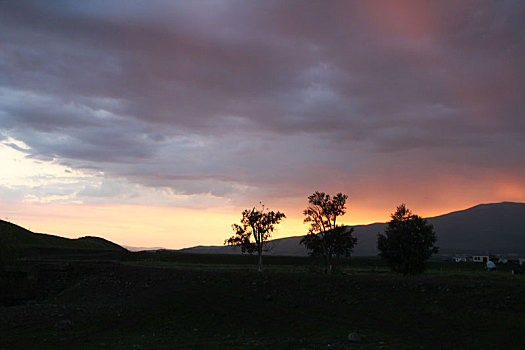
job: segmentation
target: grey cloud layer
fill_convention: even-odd
[[[30,145],[32,157],[57,160],[75,167],[97,167],[109,176],[122,177],[147,186],[170,186],[178,193],[210,193],[221,196],[243,191],[272,192],[280,186],[294,193],[332,182],[330,178],[361,177],[368,171],[385,169],[391,163],[404,163],[417,172],[439,162],[445,167],[463,163],[473,170],[501,166],[514,175],[524,174],[525,86],[525,24],[525,4],[517,1],[485,1],[395,2],[298,2],[288,1],[162,2],[97,1],[79,2],[16,1],[0,3],[0,119],[2,131]]]

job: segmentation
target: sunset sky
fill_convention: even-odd
[[[0,217],[32,230],[74,238],[93,234],[128,246],[179,248],[197,245],[219,245],[232,233],[230,225],[240,219],[241,211],[262,202],[271,209],[283,211],[288,217],[273,236],[282,237],[305,234],[308,228],[302,222],[306,197],[316,190],[334,194],[340,191],[349,195],[346,225],[386,221],[401,201],[420,216],[433,216],[483,203],[507,201],[525,202],[525,1],[285,1],[154,1],[54,1],[1,1],[0,6]]]

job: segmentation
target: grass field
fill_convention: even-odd
[[[40,271],[33,279],[32,286],[46,291],[35,296],[35,300],[28,303],[0,307],[0,349],[99,349],[216,349],[408,349],[525,349],[525,277],[513,276],[507,267],[490,273],[483,271],[482,265],[432,262],[424,275],[405,277],[391,274],[379,259],[353,259],[339,262],[336,273],[329,276],[322,273],[322,268],[303,257],[265,257],[265,272],[261,275],[255,271],[255,256],[199,255],[161,252],[131,254],[125,261],[111,262],[88,261],[71,263],[59,271]],[[363,336],[362,343],[349,343],[347,336],[358,329]]]
[[[95,259],[110,258],[120,258],[126,255],[127,251],[118,245],[107,240],[97,237],[83,237],[75,239],[70,239],[53,235],[32,232],[19,226],[6,221],[0,220],[0,264],[13,259],[24,258],[38,259],[43,257],[48,258],[64,259],[67,255],[68,259],[85,258],[90,257]]]

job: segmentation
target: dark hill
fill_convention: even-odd
[[[18,256],[26,256],[60,254],[87,254],[101,252],[110,252],[125,253],[127,250],[114,243],[99,237],[84,237],[76,239],[70,239],[52,235],[40,233],[34,233],[17,225],[0,220],[0,248],[3,254],[15,254]]]
[[[437,244],[440,248],[440,254],[446,255],[475,253],[506,254],[525,254],[525,203],[502,202],[502,203],[483,204],[467,209],[429,218],[428,222],[433,224],[438,237]],[[355,251],[355,255],[377,255],[376,244],[377,234],[386,228],[386,223],[377,223],[369,225],[356,226],[355,231],[359,241]]]
[[[439,216],[428,218],[429,223],[433,224],[438,236],[437,244],[440,248],[440,254],[450,255],[454,254],[469,253],[512,254],[525,255],[525,203],[501,202],[503,203],[483,204],[467,209]],[[378,253],[376,247],[377,234],[385,231],[386,223],[374,223],[374,224],[354,226],[354,234],[358,239],[358,244],[354,251],[353,256],[374,256]],[[299,242],[302,236],[291,237],[273,240],[271,244],[274,248],[269,254],[276,255],[306,255],[306,250]],[[232,247],[213,246],[205,247],[200,246],[182,250],[197,253],[238,253],[239,249]]]
[[[448,251],[459,250],[495,253],[508,253],[525,254],[525,203],[501,202],[503,203],[483,204],[467,209],[428,219],[434,225],[439,238],[439,245],[444,253]]]

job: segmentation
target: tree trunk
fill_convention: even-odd
[[[326,264],[327,264],[326,268],[326,272],[327,274],[331,274],[332,270],[331,256],[328,253],[326,256]]]
[[[325,242],[324,244],[324,240],[322,243],[323,253],[324,256],[326,261],[325,272],[325,273],[330,274],[332,269],[330,256],[327,248]],[[323,240],[325,239],[323,236]]]
[[[262,251],[260,248],[258,251],[258,272],[261,273],[262,271]]]

